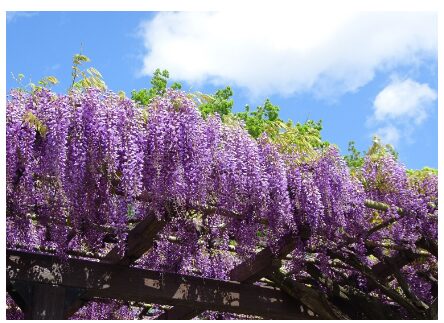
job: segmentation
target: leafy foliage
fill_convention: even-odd
[[[151,83],[152,87],[148,89],[142,89],[138,91],[133,90],[131,94],[131,98],[136,102],[143,106],[148,105],[156,96],[160,96],[164,95],[167,89],[168,80],[169,76],[169,72],[166,70],[161,71],[160,69],[156,69],[152,78]],[[174,82],[170,88],[178,90],[182,87],[180,83]]]
[[[189,98],[195,101],[198,109],[204,118],[216,115],[220,116],[223,122],[227,124],[236,124],[243,123],[244,127],[253,138],[257,139],[265,134],[272,140],[277,143],[282,151],[296,151],[303,152],[311,156],[314,154],[315,150],[328,147],[328,142],[323,141],[321,137],[322,121],[315,122],[310,119],[304,123],[298,123],[294,124],[291,120],[284,122],[279,116],[280,108],[272,103],[269,99],[266,99],[263,105],[257,107],[253,112],[247,104],[244,111],[238,112],[233,112],[234,101],[232,97],[233,93],[231,88],[229,86],[218,90],[212,95],[198,92],[188,94]],[[169,71],[165,70],[156,69],[150,82],[152,86],[151,88],[132,91],[132,99],[141,105],[146,106],[156,98],[165,94],[168,88]],[[181,89],[181,85],[175,82],[170,89]]]
[[[27,91],[31,92],[38,91],[44,88],[49,88],[59,83],[58,79],[54,76],[47,76],[42,78],[38,83],[38,85],[34,84],[35,83],[30,82],[26,85],[25,86],[22,82],[25,77],[25,75],[21,73],[19,73],[16,78],[13,73],[12,78],[17,82],[18,86],[17,90],[26,92]]]
[[[85,70],[81,70],[80,66],[85,63],[90,62],[90,58],[82,54],[75,54],[73,58],[72,73],[72,82],[70,88],[82,89],[86,88],[91,87],[97,88],[101,90],[106,90],[107,87],[100,72],[96,69],[94,67],[90,67]]]
[[[427,167],[425,167],[419,170],[413,170],[411,169],[407,170],[407,174],[410,185],[415,188],[419,193],[427,195],[437,195],[437,191],[432,194],[429,190],[430,188],[435,186],[432,183],[430,186],[430,182],[437,180],[438,174],[438,169]],[[435,199],[431,199],[430,202],[432,206],[437,208],[438,200],[437,198]]]
[[[23,117],[23,121],[29,125],[29,126],[33,126],[36,130],[37,133],[43,137],[45,136],[48,130],[46,125],[44,125],[42,121],[37,118],[31,111],[28,111]]]
[[[438,169],[427,167],[425,167],[420,170],[416,170],[412,169],[407,170],[407,173],[410,177],[419,179],[423,179],[429,176],[436,175],[437,177],[438,173]]]
[[[237,113],[237,117],[238,117],[245,122],[246,128],[252,137],[257,138],[265,132],[272,138],[275,138],[279,133],[280,128],[282,121],[278,118],[279,108],[278,106],[273,105],[269,99],[266,99],[263,106],[259,106],[256,110],[250,112],[250,107],[247,105],[244,112]]]
[[[372,146],[365,152],[359,152],[355,146],[355,142],[350,140],[348,150],[350,155],[345,155],[344,158],[350,168],[354,170],[361,168],[364,164],[366,156],[375,160],[383,157],[387,155],[391,155],[396,161],[398,158],[398,154],[392,145],[388,144],[382,144],[379,138],[375,136],[373,139]]]
[[[198,107],[204,117],[211,115],[217,114],[223,117],[232,114],[232,110],[234,102],[231,98],[233,94],[231,88],[227,86],[225,89],[221,89],[216,91],[214,95],[206,95],[201,93],[197,93],[195,97],[198,98],[201,104]]]
[[[123,252],[128,231],[135,221],[142,221],[148,210],[168,223],[160,233],[155,244],[136,264],[142,268],[222,279],[230,279],[230,272],[238,264],[255,255],[258,246],[269,248],[276,258],[283,238],[291,236],[296,246],[281,269],[285,278],[326,297],[336,297],[338,290],[347,297],[364,296],[365,307],[358,309],[368,316],[367,305],[372,304],[399,318],[427,318],[437,296],[437,258],[433,246],[437,244],[438,184],[436,170],[407,171],[397,160],[397,152],[377,139],[366,153],[359,153],[352,142],[349,156],[344,159],[335,146],[321,140],[322,122],[308,121],[302,124],[281,121],[278,108],[268,100],[254,111],[232,112],[231,88],[217,91],[214,96],[190,95],[168,87],[168,72],[156,70],[149,90],[133,92],[133,100],[83,81],[87,77],[77,68],[73,70],[73,86],[81,89],[61,96],[43,87],[35,92],[12,91],[6,107],[6,225],[7,247],[29,250],[47,248],[65,257],[72,252],[88,252],[102,256],[110,250],[107,238],[111,234]],[[100,303],[91,303],[78,312],[79,318],[134,318],[137,314],[125,304],[111,300]],[[394,258],[406,254],[421,255],[397,269],[391,265]],[[377,264],[388,264],[395,269],[382,279],[374,276]],[[76,67],[88,61],[86,56],[76,55],[73,62]],[[168,214],[165,207],[174,203],[174,212]],[[9,317],[15,317],[17,313],[9,311]]]
[[[361,152],[359,152],[355,146],[355,142],[354,141],[350,141],[348,147],[349,155],[345,155],[344,158],[350,168],[360,168],[363,166],[364,162],[364,156],[362,156],[366,153],[361,154]]]
[[[51,85],[55,85],[59,83],[58,79],[56,77],[52,76],[46,76],[48,77],[44,77],[41,81],[40,79],[39,84],[43,86],[43,87],[47,87]]]

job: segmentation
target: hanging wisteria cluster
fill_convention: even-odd
[[[313,278],[315,268],[323,278],[311,283],[327,293],[332,287],[326,280],[337,282],[346,280],[352,283],[357,293],[365,293],[387,305],[402,317],[414,317],[414,310],[395,299],[381,286],[376,286],[362,266],[370,267],[397,253],[423,248],[424,254],[420,260],[401,267],[399,278],[388,282],[389,289],[402,290],[400,296],[414,295],[414,306],[428,308],[437,296],[432,278],[437,269],[437,255],[424,251],[437,241],[437,176],[432,174],[416,182],[409,181],[405,168],[389,155],[378,158],[367,157],[362,168],[353,177],[335,146],[321,149],[311,158],[281,152],[265,134],[256,140],[238,123],[225,123],[216,115],[204,119],[191,99],[184,92],[169,90],[146,107],[137,106],[133,101],[113,93],[91,88],[59,95],[43,88],[31,93],[13,90],[7,103],[7,244],[9,248],[52,252],[64,257],[87,253],[96,257],[104,256],[114,245],[123,246],[129,230],[149,212],[168,222],[151,249],[136,264],[144,268],[229,280],[230,270],[262,248],[268,247],[277,254],[284,236],[291,235],[297,246],[283,264],[284,272],[295,280]],[[140,313],[126,303],[110,302],[89,302],[73,318],[138,318]],[[20,317],[15,306],[8,298],[9,318]],[[149,313],[161,313],[162,309],[154,304]],[[202,317],[217,318],[213,312],[207,312]]]

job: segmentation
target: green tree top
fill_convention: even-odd
[[[378,136],[373,137],[372,145],[367,151],[359,152],[355,146],[355,142],[350,140],[348,148],[349,154],[344,156],[344,158],[348,165],[352,169],[356,169],[361,168],[364,164],[364,160],[366,156],[368,156],[373,159],[378,159],[388,154],[392,155],[397,161],[398,157],[398,153],[391,144],[383,144]]]
[[[169,72],[166,70],[161,71],[160,69],[156,69],[150,82],[152,87],[148,89],[142,89],[138,91],[134,90],[131,93],[131,98],[136,102],[144,106],[148,105],[154,97],[163,95],[166,91],[169,77]],[[176,89],[181,89],[181,84],[176,82],[172,84],[171,88]]]
[[[203,117],[207,117],[208,115],[212,115],[216,113],[220,115],[221,117],[226,116],[232,114],[232,108],[234,104],[232,97],[233,93],[230,87],[228,85],[226,88],[217,90],[214,95],[204,95],[200,93],[198,95],[200,103],[199,108]]]

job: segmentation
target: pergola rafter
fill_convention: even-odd
[[[59,297],[63,296],[63,290],[59,287],[76,288],[83,289],[92,297],[117,299],[126,301],[155,302],[170,305],[184,305],[190,307],[196,307],[202,310],[226,311],[234,313],[256,315],[272,318],[289,318],[296,319],[307,318],[299,308],[295,307],[291,299],[278,289],[234,282],[148,270],[122,265],[115,265],[77,259],[69,259],[65,260],[55,256],[7,250],[7,278],[11,281],[16,281],[43,284],[46,294]],[[47,291],[48,286],[54,289],[57,293]],[[59,312],[51,311],[55,314],[62,314]]]
[[[324,277],[314,263],[307,264],[307,272],[311,279],[333,287],[334,294],[325,295],[314,287],[293,280],[280,270],[282,262],[295,247],[297,240],[290,234],[283,236],[278,243],[279,249],[273,253],[269,246],[264,248],[232,269],[230,273],[230,281],[226,281],[134,268],[133,263],[151,249],[158,235],[174,215],[175,208],[172,203],[165,207],[166,216],[161,221],[151,212],[128,233],[123,254],[121,246],[116,245],[106,256],[95,261],[74,258],[62,259],[55,255],[41,254],[7,249],[7,273],[8,291],[28,319],[57,319],[69,317],[88,301],[97,298],[108,298],[125,301],[162,304],[174,306],[157,317],[160,319],[190,319],[208,310],[254,315],[269,318],[308,319],[312,318],[331,319],[349,318],[347,313],[354,314],[345,309],[352,303],[370,318],[379,318],[387,307],[376,302],[371,297],[347,285],[341,285]],[[372,278],[374,287],[381,287],[397,270],[423,256],[408,250],[399,250],[398,254],[375,265],[364,273]],[[437,255],[437,245],[424,238],[417,241],[417,246]],[[251,284],[266,277],[275,287],[264,287]],[[387,208],[383,203],[366,202],[367,207],[382,210]],[[344,259],[333,250],[330,256],[345,262],[351,266],[355,264],[348,259]],[[367,232],[373,233],[385,227],[378,224]],[[368,244],[368,251],[376,247]],[[302,231],[302,236],[311,234]],[[349,243],[353,243],[355,239],[351,238]],[[402,216],[407,213],[400,210]],[[413,305],[411,311],[417,311]],[[413,313],[420,317],[422,313]],[[406,301],[401,297],[400,302]]]
[[[26,314],[26,318],[61,318],[60,315],[66,318],[72,315],[89,300],[95,297],[105,297],[106,293],[97,294],[95,290],[85,289],[83,285],[77,285],[71,286],[43,280],[37,280],[31,276],[19,277],[8,277],[10,294]],[[148,214],[145,219],[137,224],[133,229],[129,231],[124,254],[121,256],[120,246],[116,246],[99,262],[119,269],[116,274],[123,280],[128,273],[122,270],[122,265],[127,268],[144,254],[152,247],[157,235],[167,224],[167,220],[158,220],[154,214]],[[273,258],[269,248],[265,248],[257,255],[242,263],[232,271],[233,280],[241,282],[256,275],[256,280],[264,276],[266,270],[270,265]],[[165,304],[178,305],[171,310],[186,312],[178,316],[194,317],[205,310],[223,310],[235,313],[242,313],[243,309],[239,312],[229,307],[217,307],[217,304],[211,307],[199,307],[196,303],[176,302],[174,298],[164,299],[158,295],[150,300],[150,301]],[[47,300],[53,304],[58,303],[63,310],[53,311],[44,311],[45,315],[41,316],[43,312],[35,309],[45,307],[45,302],[41,301],[37,303],[33,302],[32,295],[42,293],[44,288],[44,293],[57,295],[57,297]],[[251,312],[243,314],[253,314],[271,318],[291,318],[311,318],[302,312],[299,307],[295,313],[290,310],[289,314],[284,314],[281,307],[277,313],[266,311],[265,313]],[[288,254],[294,247],[294,241],[287,235],[282,241],[283,245],[282,256]],[[31,291],[26,294],[22,292],[23,288],[16,288],[24,283],[29,283]],[[171,217],[175,207],[171,204],[166,207],[167,218]],[[73,289],[78,293],[67,302],[65,295]],[[276,289],[275,294],[289,302],[288,296]],[[132,298],[126,299],[113,294],[111,298],[135,301],[139,299]],[[26,254],[27,259],[32,258],[31,254]],[[229,211],[222,214],[232,216]],[[41,283],[50,285],[42,288]],[[145,298],[139,301],[150,302]],[[244,284],[241,286],[258,286]],[[23,269],[15,268],[24,273]],[[11,266],[15,267],[14,263],[10,262]],[[276,302],[276,296],[271,302]],[[57,258],[51,258],[54,262]],[[196,307],[201,310],[196,311]],[[7,252],[15,252],[11,250]]]

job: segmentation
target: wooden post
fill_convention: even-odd
[[[14,301],[24,313],[25,319],[64,319],[64,314],[66,310],[85,290],[81,289],[56,285],[34,283],[25,281],[10,281],[8,278],[7,285],[7,291]]]
[[[37,319],[41,320],[56,319],[64,319],[65,288],[61,286],[55,286],[47,284],[34,284],[33,289],[32,302],[29,310],[25,315],[25,319]]]

